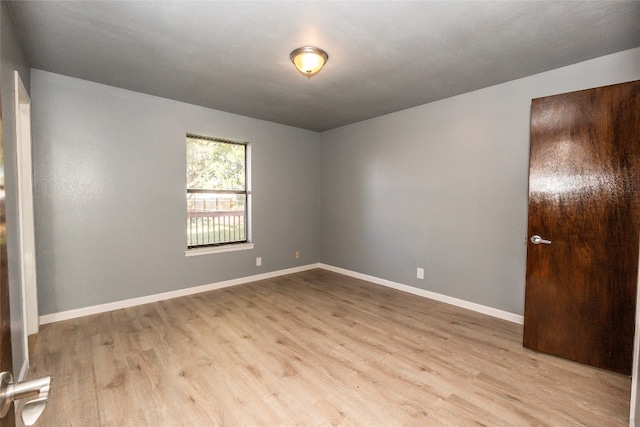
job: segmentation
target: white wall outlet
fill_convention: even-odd
[[[256,266],[261,266],[262,264],[262,259],[261,257],[257,257],[256,260]]]
[[[424,269],[422,268],[417,268],[417,278],[420,279],[424,279]]]
[[[299,259],[300,258],[300,254],[297,250],[295,253],[295,259]]]

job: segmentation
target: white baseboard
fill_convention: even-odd
[[[319,268],[320,264],[311,264],[303,266],[286,269],[255,275],[204,285],[156,294],[98,305],[40,316],[40,325],[45,324],[82,317],[145,304],[214,290],[238,285],[250,282],[262,280],[312,269]]]
[[[377,284],[430,299],[445,303],[498,318],[519,324],[524,324],[524,317],[520,315],[471,302],[437,293],[406,285],[352,271],[320,263],[318,267],[331,271]]]
[[[434,300],[520,324],[524,323],[523,316],[482,305],[444,295],[414,287],[371,276],[337,267],[320,263],[302,266],[255,275],[199,286],[162,293],[104,304],[40,316],[40,324],[46,324],[135,306],[228,287],[304,271],[316,268],[321,268],[338,273],[409,293]]]

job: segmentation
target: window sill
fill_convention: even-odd
[[[253,249],[255,245],[252,243],[242,243],[238,244],[219,246],[189,249],[185,251],[185,257],[204,255],[218,253],[231,252],[235,251],[248,250]]]

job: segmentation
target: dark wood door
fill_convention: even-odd
[[[2,111],[0,106],[0,372],[8,371],[13,373],[10,317],[10,313],[9,309],[10,305],[9,294],[7,250],[6,215],[5,202],[5,186],[3,138],[2,123]],[[0,427],[15,427],[15,421],[13,404],[8,413],[4,418],[0,419]]]
[[[633,351],[640,215],[640,81],[637,81],[532,100],[531,114],[528,237],[537,235],[551,244],[528,242],[525,302],[524,346],[529,348],[626,374],[631,374]]]

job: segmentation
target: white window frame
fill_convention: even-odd
[[[247,250],[253,249],[255,245],[252,241],[252,226],[251,181],[251,144],[247,142],[243,142],[220,138],[187,133],[187,137],[210,140],[216,142],[244,145],[245,149],[245,189],[244,194],[246,195],[245,208],[245,233],[246,241],[207,245],[188,247],[183,253],[188,257],[219,253]],[[186,188],[185,195],[188,194]]]

